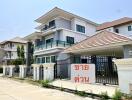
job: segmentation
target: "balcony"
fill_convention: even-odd
[[[53,48],[63,48],[71,46],[73,44],[68,43],[64,41],[60,41],[56,40],[58,41],[54,41],[50,43],[48,43],[41,45],[35,47],[35,51],[44,50],[50,49]]]

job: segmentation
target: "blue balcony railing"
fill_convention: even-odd
[[[50,43],[43,44],[38,46],[35,46],[35,52],[36,50],[40,50],[47,49],[57,47],[68,47],[72,45],[73,44],[68,43],[64,41],[60,41],[56,40],[58,41],[53,41]]]

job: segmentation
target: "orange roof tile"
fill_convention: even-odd
[[[90,37],[89,37],[86,39],[68,48],[63,51],[66,52],[70,52],[74,50],[74,51],[79,50],[81,50],[94,47],[105,46],[112,44],[120,43],[123,42],[132,41],[132,39],[129,38],[119,34],[111,32],[105,30],[100,32],[99,32],[96,34]]]
[[[106,22],[100,25],[96,28],[97,31],[101,30],[114,26],[120,25],[125,23],[132,22],[132,18],[126,17],[122,18],[117,20],[115,20],[111,22]]]

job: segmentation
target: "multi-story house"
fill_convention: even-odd
[[[34,51],[34,56],[36,59],[36,63],[50,63],[55,62],[59,53],[65,49],[65,48],[70,46],[85,39],[87,38],[85,37],[92,36],[96,31],[97,24],[91,21],[76,15],[63,10],[59,8],[55,7],[55,8],[45,14],[37,19],[35,21],[41,25],[35,28],[39,31],[25,37],[25,39],[32,40],[35,48]]]
[[[97,27],[97,31],[107,30],[108,31],[119,33],[129,37],[132,37],[132,18],[126,17],[123,18],[109,22],[104,22],[106,23],[101,24]]]
[[[21,38],[20,37],[17,37],[13,38],[13,39],[1,42],[1,45],[0,45],[3,50],[4,48],[4,50],[6,53],[6,55],[3,59],[3,61],[7,63],[18,58],[17,51],[17,47],[20,46],[20,48],[23,44],[25,52],[25,58],[26,56],[26,51],[27,49],[26,44],[27,42]]]

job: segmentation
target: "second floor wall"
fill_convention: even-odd
[[[94,25],[85,21],[75,18],[71,19],[67,19],[62,17],[55,17],[57,18],[53,18],[52,20],[47,21],[47,23],[43,23],[43,24],[37,27],[37,29],[43,32],[47,32],[45,31],[57,28],[60,28],[63,29],[61,28],[71,30],[75,32],[79,32],[80,34],[84,34],[88,36],[92,36],[96,31],[96,25]]]
[[[48,48],[48,46],[51,47],[49,46],[56,47],[66,47],[78,42],[79,42],[87,38],[88,37],[84,34],[81,34],[77,32],[74,32],[70,30],[64,29],[60,29],[62,30],[58,30],[50,34],[46,35],[43,36],[35,40],[34,41],[34,46],[38,48],[39,47]]]
[[[27,45],[26,44],[18,43],[8,42],[4,44],[3,43],[2,48],[3,48],[7,51],[17,51],[17,50],[18,45],[21,49],[22,44],[24,47],[25,53],[27,49]]]

